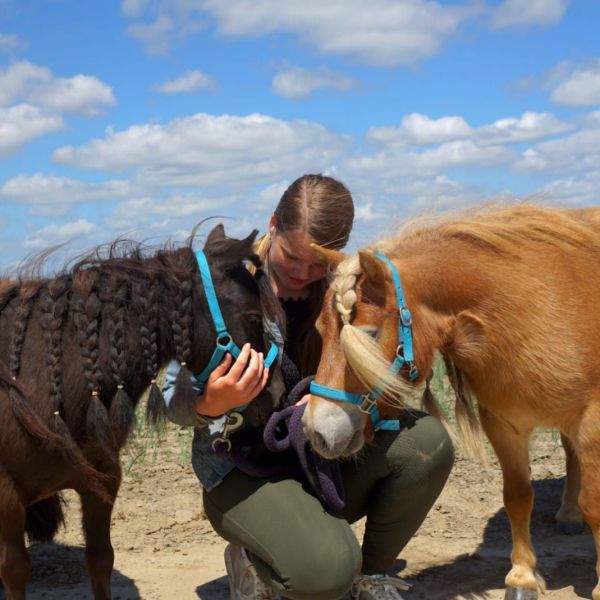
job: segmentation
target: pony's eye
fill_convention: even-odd
[[[245,315],[245,318],[249,324],[254,325],[261,325],[262,323],[262,315],[250,313]]]
[[[377,338],[378,330],[377,328],[369,327],[362,327],[359,329],[374,339],[376,339]]]

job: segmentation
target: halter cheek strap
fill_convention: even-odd
[[[412,340],[412,317],[405,300],[399,275],[395,266],[388,258],[378,252],[374,254],[391,268],[393,277],[399,314],[398,325],[398,345],[396,349],[396,355],[389,369],[393,375],[397,375],[406,363],[409,367],[409,378],[412,382],[418,377],[419,373],[413,362],[414,358]],[[361,411],[370,416],[375,430],[400,430],[400,424],[398,420],[391,420],[381,419],[377,402],[383,391],[379,384],[370,392],[363,394],[354,393],[316,383],[313,380],[310,385],[310,393],[332,400],[351,403],[358,406]]]
[[[235,360],[239,355],[241,351],[228,331],[222,315],[206,257],[203,251],[198,251],[195,254],[199,269],[204,291],[208,304],[209,309],[216,331],[216,337],[215,348],[211,357],[208,363],[202,371],[195,377],[202,386],[206,383],[211,373],[220,363],[226,354],[230,353]],[[271,366],[278,354],[278,349],[275,343],[271,341],[269,350],[264,361],[264,366],[267,368]],[[236,408],[237,413],[243,411],[249,404]]]

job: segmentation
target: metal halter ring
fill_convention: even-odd
[[[359,404],[359,408],[364,414],[370,415],[373,408],[377,406],[377,400],[370,397],[370,393],[362,395],[362,401],[360,405]]]
[[[232,340],[231,336],[228,334],[224,334],[216,338],[216,344],[224,348],[228,347]]]

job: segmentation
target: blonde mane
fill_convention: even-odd
[[[553,245],[563,251],[584,250],[593,249],[600,252],[600,237],[592,224],[581,218],[581,212],[559,208],[551,208],[531,203],[522,203],[513,205],[487,204],[461,212],[432,217],[428,216],[415,219],[405,223],[395,238],[379,242],[374,246],[380,251],[393,256],[400,245],[415,241],[443,242],[458,239],[498,253],[510,255],[518,252],[519,247],[541,244]]]
[[[357,279],[361,271],[357,257],[352,256],[339,264],[335,272],[333,284],[335,292],[336,308],[342,320],[342,326],[340,334],[341,346],[349,366],[357,378],[367,389],[371,390],[377,387],[382,390],[387,406],[402,408],[406,405],[402,399],[408,397],[415,397],[421,394],[420,387],[412,385],[390,371],[391,360],[384,357],[378,344],[369,334],[349,322],[357,298],[355,290]]]

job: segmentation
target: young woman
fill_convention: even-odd
[[[217,457],[211,447],[211,436],[220,431],[227,412],[252,401],[263,388],[269,376],[261,355],[246,345],[235,362],[229,354],[211,375],[204,389],[200,390],[193,415],[178,409],[173,383],[179,365],[170,365],[165,392],[171,418],[179,423],[196,425],[193,447],[193,466],[203,486],[204,509],[215,531],[230,542],[224,553],[232,600],[271,600],[283,597],[299,600],[337,600],[350,590],[352,598],[363,600],[399,600],[403,582],[387,575],[396,558],[423,521],[444,486],[453,462],[453,447],[447,434],[436,418],[423,414],[403,417],[404,428],[400,432],[380,431],[360,459],[341,463],[346,499],[343,514],[332,514],[294,477],[253,478],[240,471],[230,459]],[[257,252],[263,261],[287,319],[282,369],[297,369],[299,377],[315,373],[322,345],[314,327],[326,287],[327,270],[310,247],[311,243],[339,250],[347,243],[355,213],[350,193],[341,182],[323,175],[304,175],[291,184],[282,196],[269,223],[269,233],[258,242]],[[367,515],[362,549],[349,524]]]

